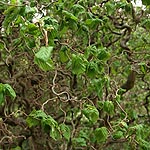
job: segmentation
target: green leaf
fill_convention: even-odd
[[[140,138],[137,140],[139,144],[142,149],[143,150],[149,150],[150,148],[150,142],[148,142],[141,138]]]
[[[5,89],[4,84],[0,83],[0,93],[3,93]]]
[[[117,131],[112,134],[113,139],[116,139],[114,140],[122,138],[124,136],[122,131]]]
[[[4,26],[5,27],[7,28],[11,22],[15,21],[15,20],[19,14],[20,8],[20,7],[13,6],[9,6],[8,9],[7,8],[4,12],[5,15]]]
[[[47,116],[43,118],[42,117],[41,123],[44,128],[46,125],[47,125],[51,127],[57,128],[58,127],[58,123],[49,115]],[[45,113],[45,115],[46,115],[46,114]]]
[[[80,137],[78,138],[74,138],[72,139],[73,143],[74,143],[78,146],[83,146],[81,147],[87,146],[86,141],[84,138]]]
[[[29,127],[40,125],[41,119],[45,118],[48,116],[41,110],[33,110],[28,116],[26,120],[27,123]]]
[[[143,135],[141,133],[143,129],[143,125],[142,124],[138,124],[129,128],[129,135],[136,134],[139,138]]]
[[[103,106],[104,111],[108,113],[110,115],[114,114],[114,105],[112,101],[105,101],[104,104],[104,108]]]
[[[78,55],[72,54],[72,73],[75,74],[80,75],[78,74],[83,74],[86,70],[86,65],[84,59],[82,55]]]
[[[27,124],[29,127],[29,128],[34,127],[38,125],[40,125],[40,120],[37,119],[30,116],[28,116],[26,120]]]
[[[109,59],[110,57],[110,53],[106,51],[106,49],[105,48],[101,48],[100,50],[99,48],[99,53],[97,57],[99,60],[105,61]]]
[[[61,137],[60,131],[56,128],[52,126],[51,128],[50,135],[54,140],[59,140]]]
[[[74,6],[70,9],[72,9],[75,16],[79,16],[77,15],[80,14],[85,11],[85,8],[82,6],[78,4],[74,4],[76,5],[72,5]]]
[[[4,84],[5,92],[5,94],[9,96],[13,99],[17,98],[16,97],[16,94],[12,87],[8,84]]]
[[[14,148],[9,149],[12,150],[21,150],[21,148],[22,147],[18,146]]]
[[[36,64],[40,67],[39,68],[43,70],[44,71],[49,71],[54,69],[54,65],[52,60],[49,58],[48,62],[47,60],[46,62],[36,58],[36,56],[34,60],[35,64]]]
[[[114,3],[110,2],[108,2],[105,4],[108,15],[112,15],[113,14],[115,10],[115,6]]]
[[[48,47],[43,47],[45,46],[41,47],[40,49],[35,55],[36,58],[41,60],[45,62],[47,62],[51,56],[53,49],[54,48],[50,46]]]
[[[122,121],[119,123],[119,126],[122,128],[128,129],[128,126],[126,122]]]
[[[142,21],[142,26],[144,26],[148,31],[150,28],[150,19],[148,18],[149,19],[144,19],[143,23]]]
[[[99,109],[103,109],[104,103],[104,102],[99,100],[98,103],[97,101],[98,107]]]
[[[33,23],[29,23],[26,27],[26,31],[29,35],[30,34],[34,35],[39,32],[38,27]]]
[[[142,0],[142,4],[147,6],[150,5],[150,1],[148,0]]]
[[[87,66],[87,70],[86,73],[90,78],[94,78],[98,73],[99,71],[97,63],[91,62],[89,62]]]
[[[50,115],[46,115],[45,112],[44,112],[41,110],[33,110],[29,115],[26,120],[27,123],[29,127],[38,126],[36,125],[41,125],[46,132],[49,132],[51,137],[55,140],[59,139],[61,138],[60,131],[58,124]]]
[[[105,79],[103,78],[98,78],[100,79],[95,79],[91,81],[91,85],[90,88],[91,92],[96,92],[96,94],[97,94],[99,98],[101,98],[103,93],[103,88],[105,84]]]
[[[39,52],[36,53],[34,59],[35,64],[36,64],[44,71],[48,71],[54,69],[53,61],[52,61],[50,57],[51,57],[51,52],[52,54],[53,47],[49,46],[50,47],[41,47],[39,51]]]
[[[47,117],[47,115],[41,110],[34,110],[28,115],[37,119],[42,119]]]
[[[105,142],[106,141],[108,136],[108,132],[106,127],[100,127],[102,128],[97,128],[94,132],[95,137],[98,143]]]
[[[121,95],[117,94],[116,95],[115,101],[116,100],[118,102],[122,101],[121,100]]]
[[[143,61],[143,63],[139,63],[142,73],[146,74],[146,65]]]
[[[63,46],[59,52],[60,61],[63,63],[67,62],[69,60],[69,56],[68,58],[69,55],[68,52],[69,54],[69,51],[67,47],[65,46]]]
[[[63,124],[58,125],[60,126],[60,129],[62,134],[65,138],[66,139],[69,141],[70,139],[71,133],[70,129],[67,125]]]
[[[0,107],[4,102],[5,100],[4,95],[1,91],[0,93]]]
[[[86,105],[86,106],[82,111],[82,112],[89,120],[90,121],[94,124],[96,123],[99,117],[99,111],[96,109],[97,108],[91,105]]]
[[[85,24],[91,28],[95,28],[94,27],[96,28],[98,24],[99,25],[102,21],[102,20],[95,18],[97,19],[87,19],[85,22]]]
[[[56,19],[49,17],[51,16],[45,16],[47,17],[42,17],[42,21],[43,20],[45,25],[51,25],[51,27],[56,28],[57,28],[58,24],[58,21]]]
[[[69,19],[71,19],[75,21],[77,21],[79,19],[71,13],[67,11],[63,10],[62,12],[65,17]]]
[[[31,7],[27,5],[25,8],[25,12],[26,14],[30,14],[31,13],[32,14],[37,12],[37,11],[35,7]]]

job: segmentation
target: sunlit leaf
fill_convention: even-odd
[[[59,140],[61,137],[60,131],[56,128],[55,129],[52,125],[50,133],[50,137],[51,137],[55,140]]]
[[[39,53],[38,51],[35,55],[34,61],[36,65],[37,64],[43,71],[48,71],[54,69],[53,60],[52,62],[51,56],[53,48],[54,47],[49,46],[51,47],[41,47],[39,51]]]
[[[63,14],[65,17],[73,20],[76,21],[79,19],[71,13],[65,10],[63,10]]]
[[[87,75],[91,78],[93,78],[97,75],[99,71],[97,63],[91,62],[89,62],[87,66],[87,72],[86,70]]]
[[[86,105],[86,106],[82,111],[82,112],[89,120],[90,121],[94,124],[95,123],[96,123],[99,117],[99,112],[96,108],[96,107],[90,105]]]
[[[5,92],[5,94],[9,96],[13,99],[15,99],[16,95],[16,94],[12,87],[8,84],[4,84]]]
[[[29,127],[29,128],[34,127],[38,125],[40,125],[40,121],[37,119],[30,116],[28,116],[26,120],[27,124]]]
[[[108,131],[106,127],[102,127],[100,128],[96,128],[95,132],[94,130],[95,137],[98,143],[99,142],[105,142],[107,139],[108,135]]]
[[[104,104],[104,108],[103,106],[104,111],[105,111],[110,115],[114,114],[114,105],[112,101],[105,101]]]
[[[108,51],[104,48],[100,49],[99,50],[98,59],[104,61],[108,60],[110,58],[110,54],[111,53],[107,52]]]
[[[85,24],[89,26],[90,28],[94,28],[95,27],[96,29],[97,25],[98,25],[102,22],[101,21],[100,19],[87,19],[85,22]]]
[[[117,131],[115,132],[114,132],[112,136],[114,140],[115,139],[119,139],[123,137],[124,136],[122,131]]]
[[[60,125],[60,129],[62,133],[62,134],[65,138],[66,139],[69,141],[71,134],[71,132],[69,126],[68,126],[64,124],[60,124],[59,127]]]

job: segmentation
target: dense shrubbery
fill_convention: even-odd
[[[101,0],[93,1],[95,0],[59,0],[49,2],[48,0],[31,1],[11,0],[10,2],[4,0],[0,2],[0,81],[0,149],[23,150],[57,149],[64,150],[91,149],[95,150],[102,149],[129,149],[150,149],[150,129],[149,125],[150,121],[149,107],[150,93],[150,22],[150,5],[148,0],[143,0],[143,8],[134,6],[130,0],[122,0],[118,1],[110,0],[105,1]]]

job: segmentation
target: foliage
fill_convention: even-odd
[[[81,0],[55,0],[51,1],[45,0],[33,1],[15,0],[2,0],[0,3],[0,103],[0,124],[1,128],[0,137],[0,149],[24,150],[29,149],[58,149],[62,150],[67,149],[71,150],[82,149],[104,149],[108,150],[113,149],[141,149],[146,150],[150,149],[150,129],[149,125],[150,121],[149,103],[150,97],[150,40],[150,0],[141,0],[143,5],[139,7],[135,5],[136,0],[99,0],[95,1]]]

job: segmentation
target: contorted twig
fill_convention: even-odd
[[[57,75],[57,70],[56,68],[55,73],[53,80],[52,92],[56,95],[59,96],[65,94],[67,95],[67,100],[65,102],[69,101],[70,99],[71,101],[69,93],[66,91],[60,92],[62,93],[57,93],[55,90],[55,86],[56,86],[55,82]]]

